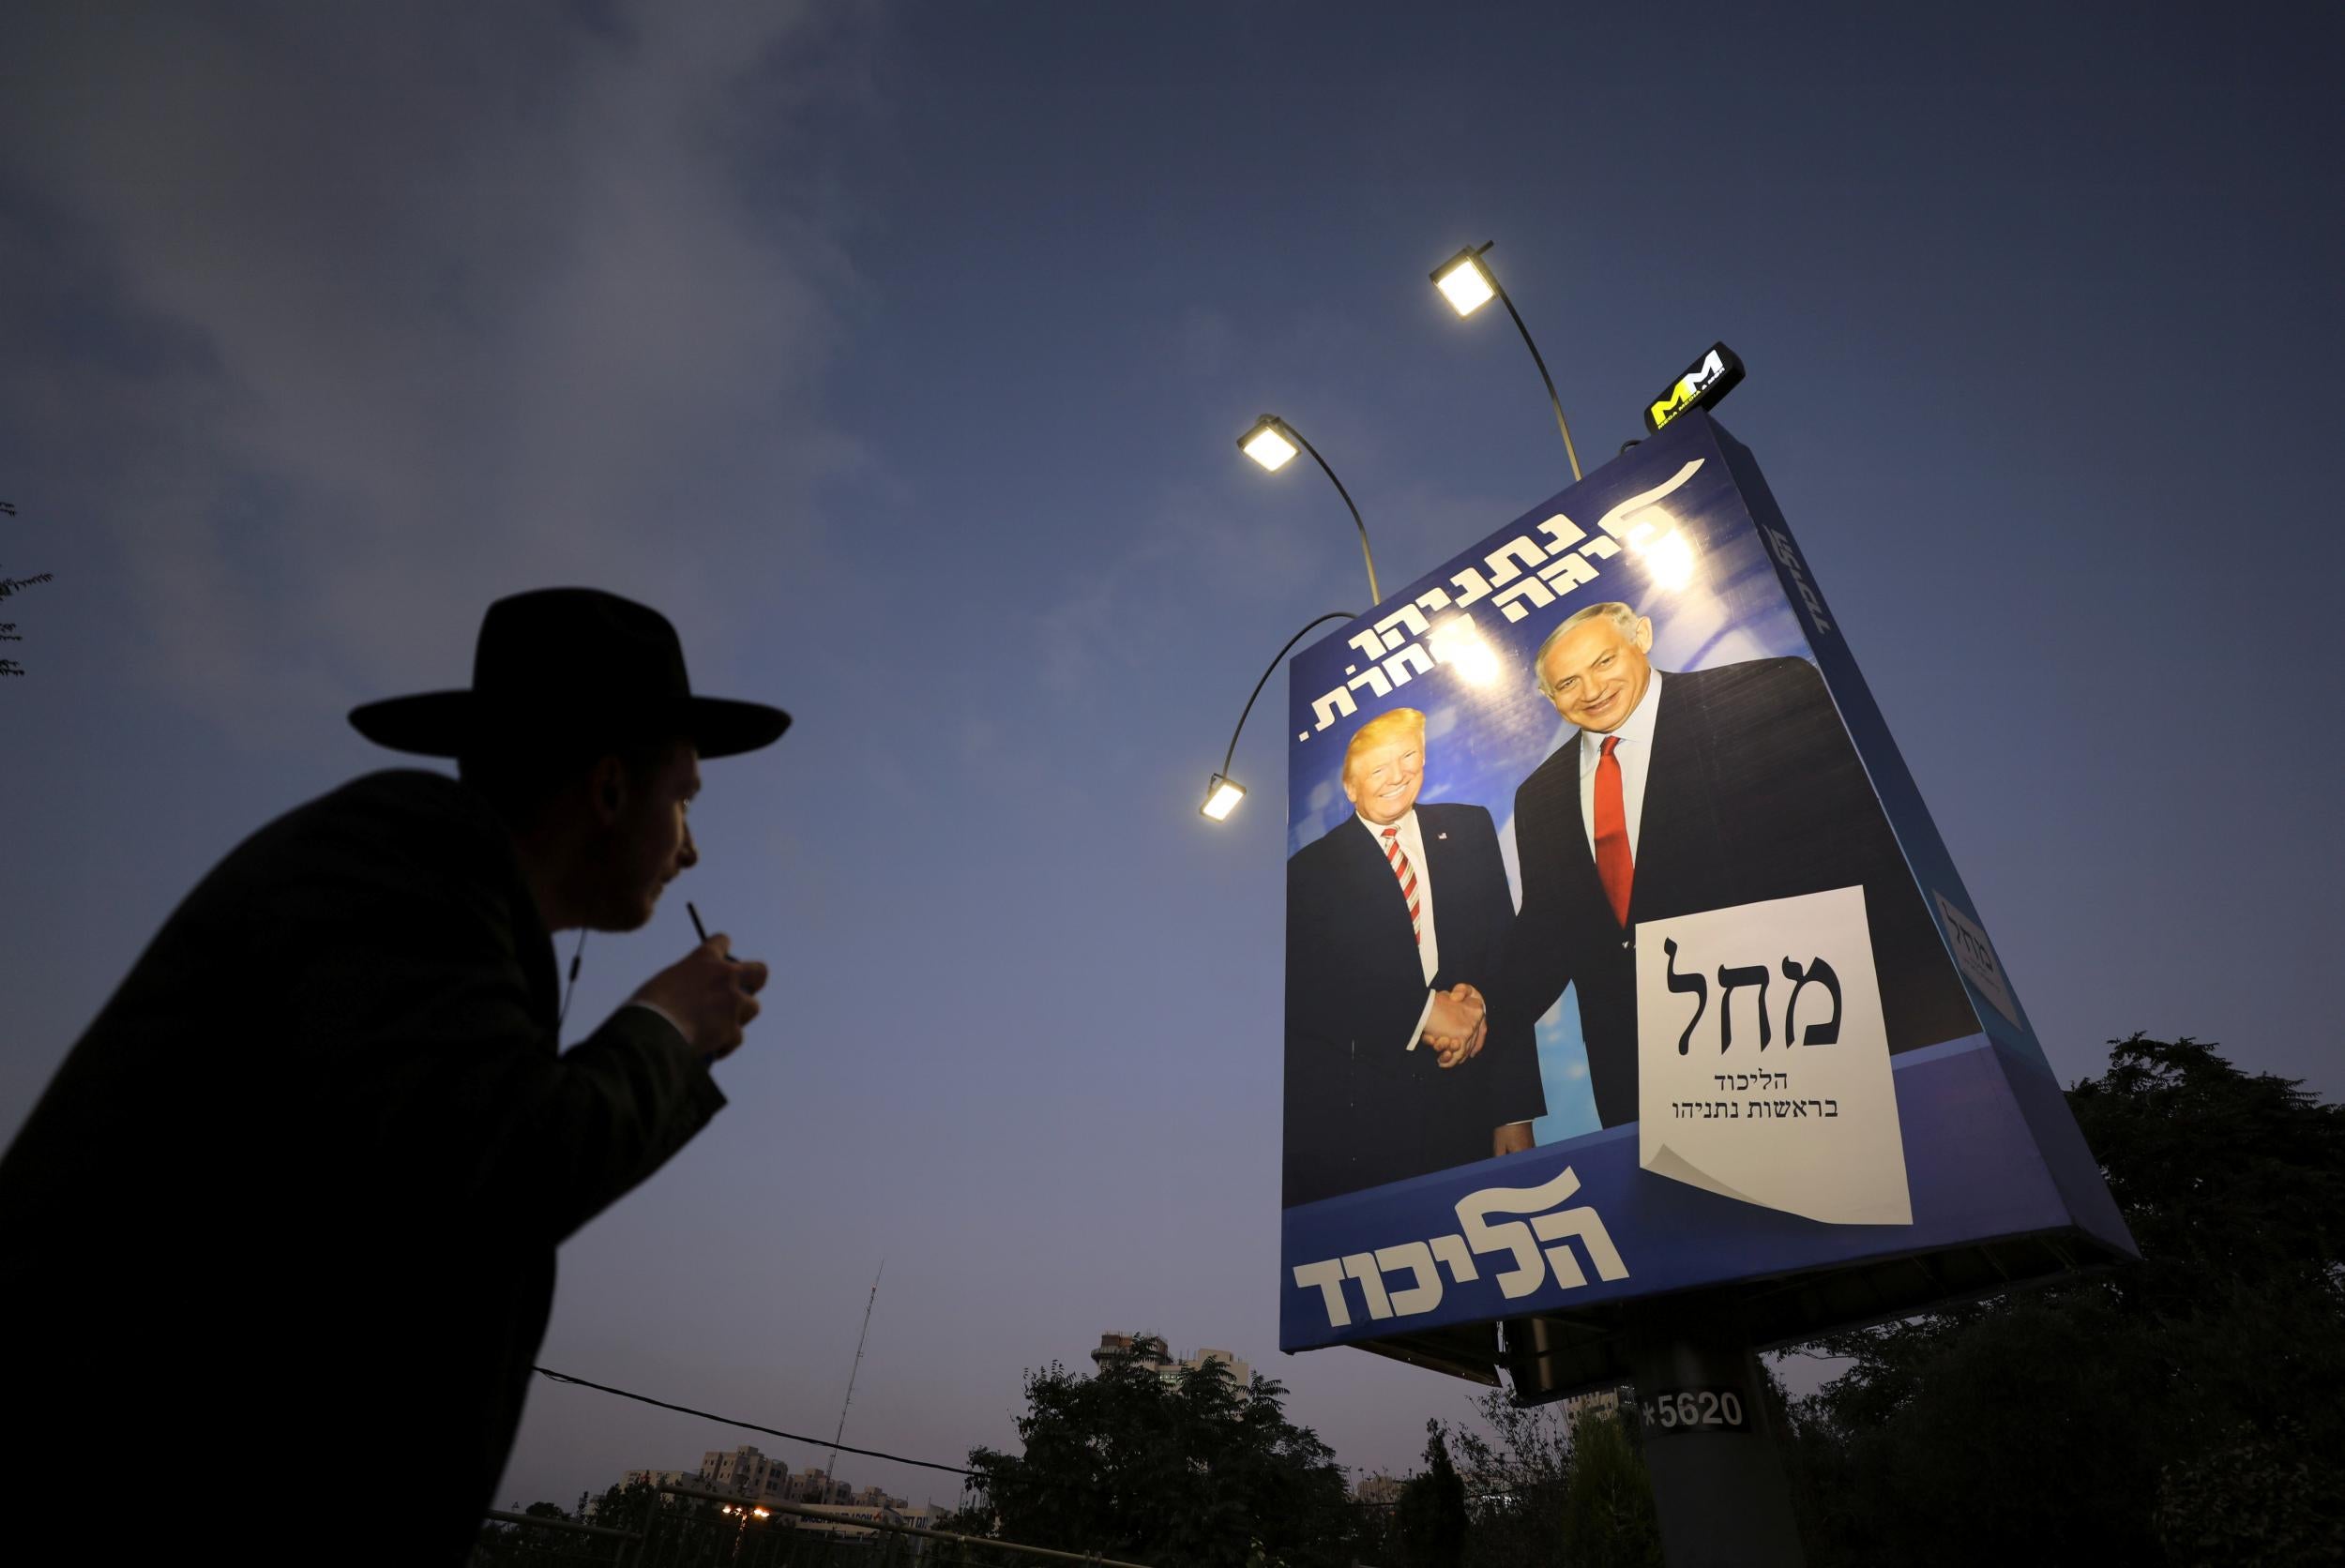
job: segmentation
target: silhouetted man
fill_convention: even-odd
[[[360,732],[395,749],[459,759],[459,779],[417,770],[371,774],[277,820],[229,854],[173,914],[63,1065],[0,1166],[0,1269],[9,1301],[8,1473],[65,1508],[108,1507],[71,1480],[265,1509],[282,1477],[301,1478],[284,1503],[315,1513],[307,1528],[281,1515],[234,1533],[236,1557],[461,1562],[509,1452],[552,1299],[555,1244],[659,1167],[724,1104],[708,1066],[739,1046],[767,972],[714,937],[651,979],[595,1033],[561,1054],[552,931],[643,927],[667,882],[698,859],[685,817],[701,760],[769,745],[789,722],[777,708],[692,697],[674,629],[654,611],[598,591],[557,588],[498,600],[483,619],[471,689],[378,701],[350,715]]]

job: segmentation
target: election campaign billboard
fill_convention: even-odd
[[[1617,1379],[1636,1301],[1664,1293],[1732,1289],[1759,1341],[1771,1344],[2133,1254],[2132,1244],[2073,1122],[1991,941],[1870,698],[1819,585],[1747,451],[1698,407],[1291,660],[1280,1347],[1290,1351],[1349,1343],[1488,1380],[1503,1361],[1531,1398]]]

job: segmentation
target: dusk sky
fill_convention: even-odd
[[[1263,663],[1310,616],[1368,606],[1351,518],[1308,464],[1265,476],[1233,444],[1267,409],[1309,436],[1361,505],[1386,584],[1406,583],[1569,481],[1536,371],[1501,312],[1457,319],[1426,273],[1480,241],[1540,343],[1590,467],[1642,431],[1639,410],[1716,339],[1749,366],[1719,421],[1757,455],[2065,1081],[2101,1070],[2110,1035],[2211,1038],[2237,1063],[2338,1096],[2340,729],[2331,388],[2345,352],[2335,13],[2112,6],[1835,9],[1322,5],[580,5],[364,7],[13,5],[0,18],[0,574],[56,573],[7,603],[26,677],[1,683],[0,1136],[7,1136],[181,895],[262,822],[395,756],[361,741],[342,716],[364,700],[465,684],[482,608],[524,586],[586,582],[650,601],[677,622],[700,690],[779,702],[797,722],[772,750],[708,764],[692,817],[703,857],[643,932],[588,940],[570,1039],[693,942],[684,897],[776,973],[748,1046],[718,1070],[732,1106],[663,1172],[567,1245],[545,1364],[793,1431],[832,1430],[873,1273],[886,1262],[846,1440],[948,1463],[1013,1439],[1022,1374],[1132,1329],[1251,1361],[1356,1470],[1414,1466],[1428,1415],[1466,1415],[1468,1385],[1351,1350],[1276,1352],[1284,760],[1276,677],[1233,765],[1255,793],[1222,827],[1196,808]],[[498,1500],[561,1500],[747,1440],[799,1467],[824,1453],[539,1381]],[[199,1448],[204,1428],[160,1367],[125,1442]],[[949,1503],[953,1477],[851,1457],[843,1477]],[[250,1037],[266,1048],[272,977],[252,975]]]

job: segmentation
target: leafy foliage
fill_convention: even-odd
[[[1459,1454],[1471,1479],[1468,1488],[1472,1525],[1465,1554],[1466,1568],[1529,1568],[1563,1562],[1562,1525],[1572,1466],[1572,1433],[1563,1405],[1552,1404],[1518,1409],[1503,1392],[1491,1389],[1475,1402],[1486,1433],[1463,1425],[1454,1434]]]
[[[1281,1408],[1282,1386],[1258,1374],[1242,1396],[1227,1368],[1210,1361],[1166,1381],[1135,1351],[1108,1359],[1094,1377],[1075,1376],[1057,1364],[1026,1379],[1027,1412],[1017,1422],[1022,1454],[976,1448],[969,1457],[1002,1539],[1177,1568],[1339,1568],[1348,1560],[1349,1516],[1341,1473],[1318,1436],[1287,1421]]]
[[[24,588],[40,585],[53,580],[53,573],[44,572],[27,577],[0,576],[0,601],[4,601]],[[0,641],[22,642],[23,639],[13,621],[0,621]],[[21,676],[26,673],[24,668],[12,658],[0,658],[0,677]],[[0,502],[0,513],[9,516],[17,515],[14,504]]]
[[[1660,1568],[1662,1560],[1657,1514],[1645,1464],[1621,1416],[1589,1409],[1573,1425],[1573,1463],[1564,1502],[1560,1533],[1565,1561],[1576,1568]]]
[[[2073,1086],[2067,1097],[2143,1255],[2142,1262],[2098,1276],[1821,1341],[1820,1352],[1850,1358],[1850,1367],[1793,1411],[1792,1465],[1815,1564],[2121,1561],[2173,1564],[2336,1562],[2345,1554],[2345,1109],[2320,1103],[2292,1080],[2240,1072],[2206,1044],[2136,1036],[2113,1044],[2109,1072]]]
[[[4,600],[24,588],[48,582],[53,580],[53,573],[43,573],[28,578],[0,577],[0,600]],[[0,676],[22,676],[26,672],[23,667],[13,658],[0,658]],[[0,622],[0,641],[23,641],[23,637],[17,630],[17,622]]]
[[[656,1553],[660,1560],[723,1561],[738,1544],[740,1525],[719,1518],[714,1503],[661,1494],[646,1481],[612,1485],[599,1498],[582,1493],[573,1511],[541,1500],[520,1511],[530,1518],[591,1524],[604,1529],[652,1534],[647,1544],[493,1521],[485,1525],[467,1560],[467,1568],[500,1568],[506,1564],[604,1564],[632,1560],[638,1552]]]
[[[492,1568],[507,1563],[552,1564],[570,1560],[580,1550],[580,1538],[567,1532],[491,1522],[485,1525],[467,1562],[474,1568]],[[520,1511],[524,1516],[537,1519],[574,1522],[574,1515],[554,1503],[539,1500]]]
[[[1635,1429],[1613,1412],[1589,1408],[1574,1422],[1559,1404],[1517,1409],[1504,1393],[1492,1390],[1476,1402],[1481,1423],[1448,1428],[1430,1423],[1426,1469],[1402,1488],[1390,1535],[1384,1556],[1362,1555],[1409,1568],[1579,1568],[1580,1564],[1657,1566],[1661,1562],[1657,1512]],[[1463,1505],[1464,1529],[1456,1537],[1435,1500],[1454,1494]],[[1463,1462],[1461,1475],[1450,1466],[1452,1447]],[[1433,1519],[1445,1519],[1443,1530],[1428,1528]]]
[[[1397,1500],[1394,1534],[1405,1568],[1460,1568],[1468,1527],[1465,1485],[1450,1457],[1444,1431],[1439,1421],[1428,1421],[1427,1470],[1407,1481]]]

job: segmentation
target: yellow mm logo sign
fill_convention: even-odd
[[[1721,342],[1717,344],[1676,380],[1661,397],[1649,405],[1644,417],[1649,430],[1656,432],[1687,409],[1704,402],[1715,402],[1742,380],[1745,367],[1733,352]]]

